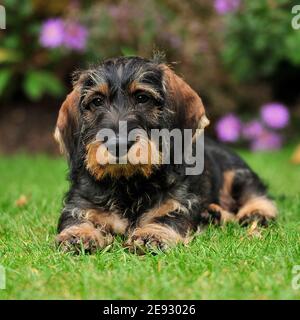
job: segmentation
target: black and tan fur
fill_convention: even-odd
[[[68,95],[59,112],[55,136],[68,159],[69,167],[70,189],[65,198],[64,207],[59,221],[57,241],[66,250],[82,247],[88,251],[104,248],[113,241],[115,235],[119,234],[125,237],[125,244],[130,250],[142,252],[146,249],[165,249],[180,243],[187,243],[198,228],[210,222],[218,223],[235,220],[244,226],[255,218],[263,225],[276,217],[276,208],[266,193],[266,188],[255,173],[247,166],[243,160],[223,146],[205,137],[205,159],[204,170],[201,175],[191,176],[185,175],[185,164],[150,164],[128,165],[114,164],[99,165],[96,160],[96,153],[101,144],[95,138],[98,131],[102,128],[110,128],[116,131],[119,120],[127,121],[129,130],[135,128],[142,128],[148,132],[152,129],[191,129],[204,128],[208,123],[202,101],[195,91],[167,65],[155,60],[148,60],[137,57],[109,59],[89,70],[78,72],[75,77],[73,91]]]

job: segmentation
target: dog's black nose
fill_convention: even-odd
[[[134,143],[136,141],[129,141],[125,138],[121,137],[113,137],[115,138],[110,138],[105,144],[108,150],[111,154],[117,158],[125,156],[128,152],[131,147]]]

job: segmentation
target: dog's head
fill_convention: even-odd
[[[108,59],[96,67],[75,74],[73,91],[68,95],[59,112],[55,134],[62,150],[67,156],[70,162],[79,157],[89,171],[97,180],[106,175],[117,177],[124,176],[128,177],[136,173],[140,173],[146,176],[151,174],[155,166],[159,165],[160,153],[150,137],[151,129],[192,129],[194,133],[198,129],[203,129],[208,123],[202,101],[195,91],[181,78],[174,73],[166,64],[137,57]]]

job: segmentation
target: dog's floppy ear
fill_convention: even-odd
[[[54,136],[56,140],[59,144],[61,152],[65,154],[70,160],[78,142],[79,120],[79,115],[78,106],[80,99],[80,95],[76,87],[75,87],[72,92],[68,95],[63,103],[60,108],[55,130]]]
[[[164,80],[169,101],[169,104],[171,104],[175,110],[177,121],[176,125],[180,128],[185,129],[192,129],[195,133],[196,129],[203,129],[210,123],[206,116],[204,107],[201,99],[197,93],[181,78],[174,73],[167,65],[162,65],[163,71]]]

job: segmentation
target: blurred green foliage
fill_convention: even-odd
[[[55,76],[55,75],[49,72],[45,71],[28,71],[24,79],[23,88],[27,96],[33,100],[37,100],[41,98],[44,93],[49,93],[55,96],[60,96],[63,91],[63,87]]]
[[[131,1],[127,0],[107,1],[73,1],[65,0],[55,1],[31,0],[27,1],[7,0],[5,5],[7,14],[7,30],[0,30],[0,94],[1,100],[13,101],[25,98],[36,101],[47,95],[58,97],[62,96],[70,85],[70,75],[76,68],[85,67],[90,63],[96,63],[104,58],[122,55],[139,55],[151,58],[153,50],[164,50],[168,62],[178,62],[175,67],[178,73],[185,76],[186,80],[199,92],[209,109],[211,118],[242,108],[246,109],[257,108],[263,103],[272,99],[271,81],[261,81],[278,75],[278,66],[283,60],[292,66],[300,66],[300,31],[292,29],[291,25],[293,1],[283,0],[260,0],[242,1],[237,11],[222,15],[215,10],[213,1],[201,0],[182,1],[178,0],[157,0]],[[88,33],[88,41],[84,51],[76,52],[63,48],[42,48],[39,39],[42,25],[47,19],[57,17],[67,21],[76,21],[86,26]]]
[[[43,14],[34,9],[34,1],[28,1],[6,0],[5,5],[6,11],[6,15],[13,18],[8,18],[7,23],[6,30],[2,30],[0,36],[0,95],[2,99],[15,100],[17,96],[25,94],[31,100],[38,100],[45,94],[51,95],[56,97],[61,96],[64,91],[64,86],[59,74],[55,72],[54,66],[60,64],[61,55],[51,51],[47,51],[40,47],[38,40],[42,18],[44,18]]]
[[[287,0],[268,1],[266,0],[253,0],[249,1],[244,1],[243,6],[239,11],[226,17],[226,27],[224,43],[224,47],[222,51],[222,57],[225,63],[232,72],[241,80],[245,81],[256,78],[272,76],[275,72],[280,62],[285,61],[295,66],[300,65],[300,33],[293,29],[291,23],[293,17],[292,13],[293,1]],[[293,4],[296,5],[297,1]]]

